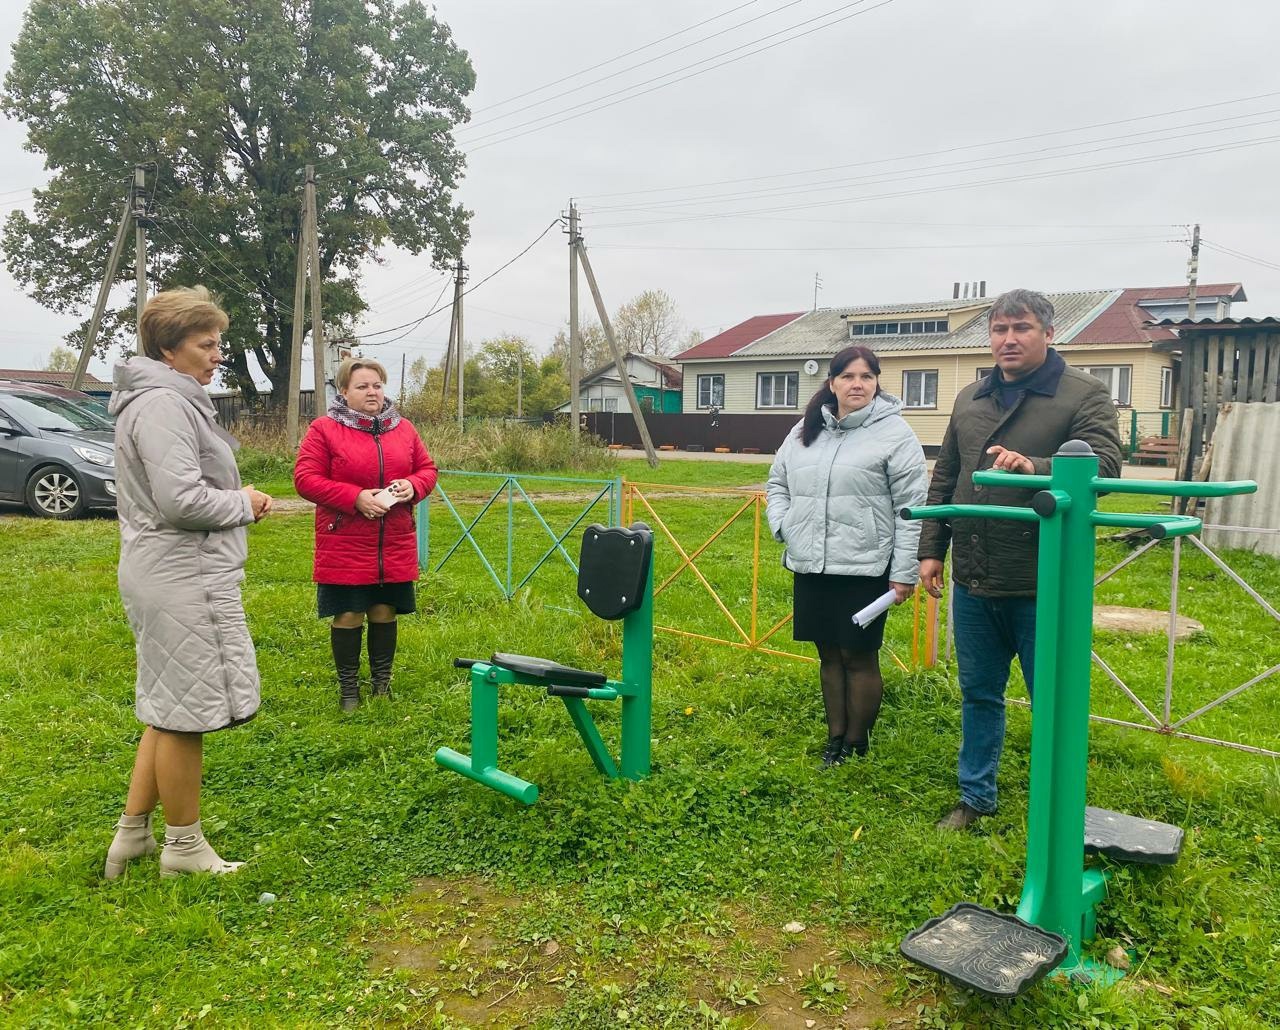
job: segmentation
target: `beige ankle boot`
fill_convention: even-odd
[[[152,813],[143,815],[132,815],[122,814],[116,825],[116,832],[109,848],[103,877],[107,880],[113,880],[122,875],[128,862],[133,859],[156,853],[157,846],[152,829]]]
[[[234,873],[244,863],[224,861],[214,850],[204,837],[200,823],[198,819],[194,824],[183,826],[166,825],[165,836],[165,845],[160,858],[160,876],[165,877],[175,877],[183,873],[206,872],[218,874]]]

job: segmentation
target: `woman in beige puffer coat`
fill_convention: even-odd
[[[115,417],[116,474],[121,541],[118,577],[121,595],[137,646],[136,714],[147,727],[138,746],[126,806],[107,856],[105,878],[121,876],[128,861],[156,851],[150,820],[157,803],[163,804],[167,823],[160,865],[162,877],[187,872],[231,873],[241,864],[222,860],[204,838],[199,817],[203,735],[251,720],[259,705],[259,674],[239,592],[247,553],[245,528],[270,511],[271,498],[250,486],[242,487],[233,452],[235,441],[216,424],[214,406],[205,391],[221,361],[221,335],[229,320],[203,287],[159,292],[144,308],[138,330],[143,354],[116,365],[110,411]]]

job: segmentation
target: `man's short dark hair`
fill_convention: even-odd
[[[988,313],[988,326],[997,316],[1012,317],[1027,314],[1033,315],[1045,330],[1052,328],[1054,323],[1054,307],[1045,295],[1035,291],[1024,289],[1013,289],[996,297]]]

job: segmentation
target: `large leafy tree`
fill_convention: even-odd
[[[134,164],[155,162],[149,182],[156,225],[149,235],[149,274],[153,287],[203,282],[221,294],[231,316],[229,378],[253,397],[250,354],[273,385],[274,399],[282,403],[286,392],[303,166],[315,164],[325,323],[341,327],[362,311],[359,264],[389,242],[443,264],[459,253],[467,235],[468,213],[452,199],[464,165],[450,131],[469,116],[464,102],[475,82],[469,59],[420,0],[155,0],[140,8],[130,0],[35,0],[27,10],[0,106],[27,126],[29,149],[43,154],[53,179],[35,194],[33,215],[16,210],[5,223],[2,245],[8,267],[27,292],[47,307],[64,312],[85,312],[101,277]],[[101,350],[128,341],[134,316],[131,303],[107,313]],[[132,279],[132,262],[124,261],[119,279]]]

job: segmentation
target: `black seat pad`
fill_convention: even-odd
[[[643,602],[652,553],[653,533],[645,523],[637,522],[631,528],[590,525],[584,533],[579,560],[578,595],[592,612],[602,619],[617,620],[638,609]]]
[[[570,667],[542,658],[506,653],[494,653],[491,658],[491,663],[514,672],[540,677],[556,684],[590,686],[603,684],[608,680],[604,674]]]

